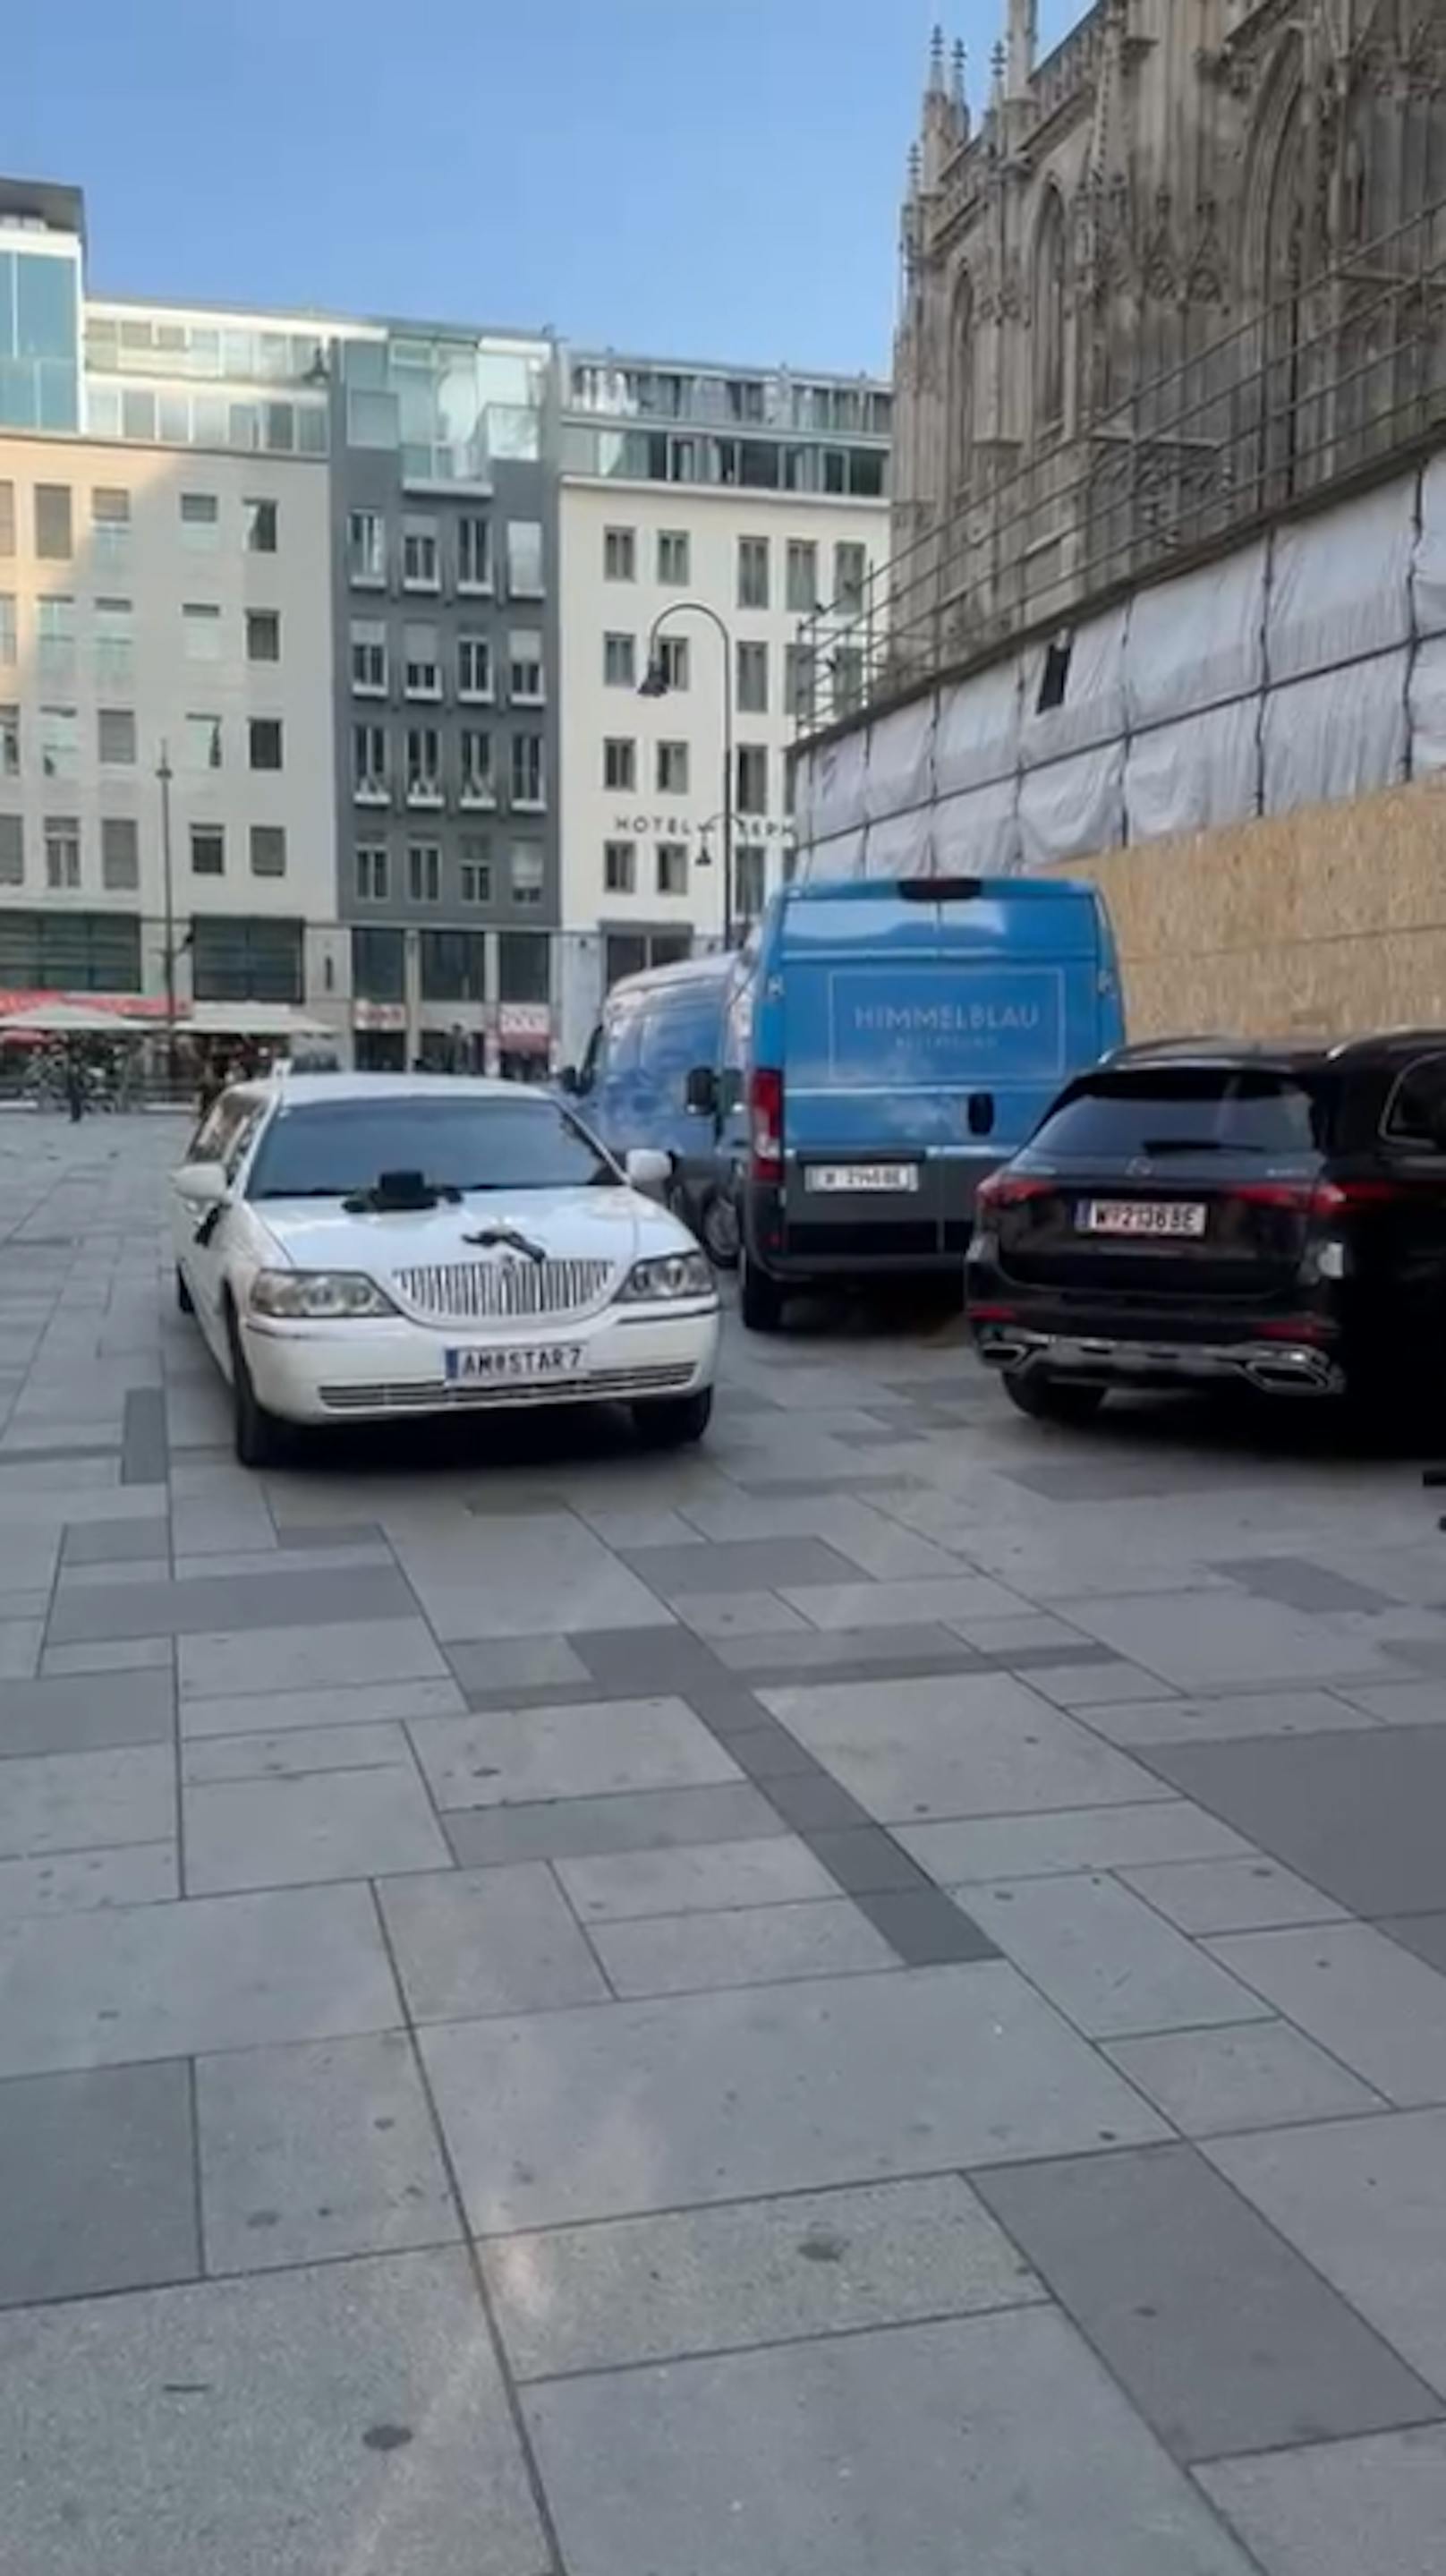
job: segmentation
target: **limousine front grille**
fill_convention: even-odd
[[[612,1264],[596,1259],[562,1258],[510,1258],[494,1262],[466,1262],[399,1269],[392,1275],[398,1296],[417,1314],[445,1322],[509,1321],[584,1313],[602,1300],[613,1278]]]

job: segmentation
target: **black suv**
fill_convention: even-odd
[[[1446,1384],[1446,1029],[1314,1044],[1181,1041],[1125,1049],[1067,1085],[1025,1150],[979,1189],[967,1270],[968,1305],[978,1347],[1023,1412],[1050,1419],[1087,1420],[1112,1386],[1180,1387],[1224,1380],[1271,1395],[1393,1397]]]

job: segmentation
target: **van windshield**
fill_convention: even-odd
[[[1045,1120],[1028,1147],[1030,1157],[1051,1161],[1122,1161],[1222,1154],[1301,1160],[1325,1150],[1327,1117],[1325,1095],[1291,1076],[1226,1068],[1158,1069],[1097,1076],[1075,1089]]]

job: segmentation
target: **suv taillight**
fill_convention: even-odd
[[[1248,1204],[1295,1211],[1312,1218],[1329,1220],[1401,1199],[1403,1192],[1399,1184],[1386,1180],[1337,1181],[1240,1183],[1230,1195]]]
[[[783,1077],[781,1071],[769,1068],[756,1068],[751,1075],[749,1089],[749,1119],[752,1177],[756,1182],[777,1186],[783,1180]]]
[[[1047,1179],[1014,1173],[1007,1170],[999,1170],[979,1185],[975,1197],[976,1208],[990,1214],[1044,1195],[1049,1195],[1056,1185]]]

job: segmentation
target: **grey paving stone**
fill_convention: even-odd
[[[1378,1918],[1376,1928],[1434,1968],[1446,1975],[1446,1913]]]
[[[1102,1652],[1077,1629],[1052,1613],[1021,1610],[1017,1615],[976,1617],[954,1624],[959,1635],[980,1652],[1008,1666],[1016,1653],[1034,1654],[1057,1649],[1084,1659]]]
[[[149,1745],[9,1759],[0,1770],[0,1859],[164,1840],[173,1832],[175,1819],[175,1768],[170,1748]]]
[[[837,1896],[829,1900],[596,1924],[591,1937],[615,1993],[626,1998],[680,1994],[846,1975],[896,1966],[890,1945],[851,1901]]]
[[[6,2499],[6,2544],[16,2567],[63,2576],[342,2576],[365,2562],[411,2576],[541,2576],[549,2561],[466,2254],[449,2248],[149,2293],[9,2317],[0,2324],[0,2369],[15,2395],[0,2426],[0,2474]],[[56,2426],[64,2424],[68,2471],[56,2474]]]
[[[169,1675],[174,1667],[174,1644],[170,1638],[115,1641],[51,1648],[42,1653],[39,1670],[39,1679],[111,1674],[138,1671],[163,1671]]]
[[[153,1485],[165,1483],[169,1465],[165,1395],[160,1388],[136,1387],[126,1393],[120,1475],[125,1485]]]
[[[767,1783],[767,1795],[787,1824],[804,1834],[827,1830],[847,1830],[868,1825],[868,1811],[834,1779],[820,1771],[813,1774],[775,1773]]]
[[[420,1616],[372,1619],[361,1615],[351,1622],[310,1627],[261,1627],[180,1637],[179,1668],[182,1699],[251,1697],[272,1690],[282,1693],[433,1679],[448,1682],[452,1679],[435,1640]],[[206,1722],[187,1715],[186,1725]],[[304,1589],[314,1578],[302,1577]]]
[[[764,1591],[735,1592],[711,1591],[694,1594],[675,1593],[670,1603],[677,1617],[700,1636],[709,1638],[727,1636],[764,1637],[811,1633],[804,1618],[775,1595]]]
[[[174,1733],[175,1692],[169,1670],[143,1669],[95,1675],[48,1675],[32,1680],[0,1682],[0,1755],[74,1752],[169,1742]]]
[[[876,1668],[891,1674],[978,1669],[979,1656],[965,1641],[942,1625],[790,1635],[759,1640],[751,1637],[719,1637],[714,1648],[720,1660],[734,1671],[786,1678],[793,1671],[853,1679]]]
[[[397,2026],[402,2012],[368,1890],[335,1886],[137,1906],[0,1924],[0,2074],[24,2074],[154,2059],[290,2039],[333,2037]]]
[[[1327,1566],[1317,1565],[1306,1558],[1283,1555],[1262,1555],[1214,1563],[1211,1570],[1255,1595],[1310,1614],[1350,1611],[1379,1611],[1391,1606],[1387,1596],[1369,1585],[1347,1578]]]
[[[286,1730],[270,1736],[257,1732],[188,1741],[181,1750],[181,1778],[186,1787],[229,1781],[293,1778],[320,1772],[412,1768],[409,1740],[399,1723]]]
[[[759,1726],[719,1734],[732,1757],[746,1776],[768,1787],[777,1779],[823,1778],[818,1761],[786,1731],[759,1711]]]
[[[1071,1620],[1123,1656],[1185,1690],[1307,1683],[1341,1676],[1388,1679],[1395,1676],[1388,1656],[1365,1641],[1338,1638],[1316,1617],[1244,1593],[1182,1590],[1169,1595],[1079,1599],[1070,1606]]]
[[[1217,2137],[1204,2151],[1223,2174],[1439,2392],[1446,2393],[1446,2110],[1417,2110],[1254,2136]]]
[[[959,1622],[976,1615],[989,1616],[1016,1613],[1022,1606],[1019,1596],[985,1575],[959,1573],[948,1577],[890,1581],[795,1585],[780,1583],[785,1598],[821,1630],[834,1631],[900,1625],[908,1627]]]
[[[1198,2482],[1272,2576],[1397,2576],[1439,2576],[1442,2532],[1446,2527],[1446,2428],[1430,2427],[1297,2448],[1269,2457],[1216,2462],[1197,2471]]]
[[[927,1887],[859,1891],[854,1901],[907,1967],[918,1967],[998,1958],[1000,1948],[976,1920],[942,1890]]]
[[[1369,1925],[1347,1923],[1224,1936],[1208,1944],[1214,1956],[1393,2103],[1410,2106],[1446,2101],[1446,1978]]]
[[[680,1595],[693,1596],[706,1592],[777,1592],[783,1585],[852,1584],[858,1572],[850,1560],[816,1537],[776,1537],[713,1542],[701,1550],[693,1546],[627,1551],[626,1561],[660,1598],[671,1603]]]
[[[0,1617],[0,1688],[8,1679],[25,1680],[37,1674],[45,1629],[44,1618],[37,1617]]]
[[[1202,2138],[1212,2134],[1339,2117],[1380,2109],[1382,2099],[1286,2021],[1263,2021],[1247,2026],[1143,2036],[1110,2043],[1104,2053],[1188,2136]]]
[[[1342,1910],[1321,1893],[1273,1861],[1258,1857],[1170,1862],[1123,1869],[1119,1874],[1126,1885],[1191,1936],[1340,1919]]]
[[[465,1714],[466,1701],[450,1676],[432,1678],[315,1686],[298,1690],[182,1700],[180,1714],[183,1743],[255,1732],[273,1737],[288,1730],[310,1735],[327,1727],[341,1729],[427,1717]]]
[[[504,1702],[509,1691],[588,1684],[589,1671],[563,1636],[458,1641],[449,1648],[447,1659],[458,1681],[470,1695],[489,1694]]]
[[[1435,1638],[1410,1639],[1396,1638],[1391,1641],[1391,1652],[1400,1662],[1411,1666],[1428,1676],[1438,1679],[1446,1677],[1446,1640]]]
[[[679,1511],[663,1503],[652,1506],[611,1505],[604,1500],[580,1500],[576,1506],[577,1514],[604,1544],[622,1553],[703,1544],[703,1535]],[[737,1389],[728,1388],[730,1411],[737,1402]]]
[[[342,2040],[238,2051],[196,2060],[196,2099],[206,2266],[210,2273],[255,2271],[452,2241],[462,2234],[408,2038],[398,2032]]]
[[[1082,2031],[1091,2037],[1245,2021],[1266,2011],[1256,1998],[1128,1889],[1101,1874],[1032,1878],[971,1888],[968,1903],[981,1926]]]
[[[1324,1690],[1267,1693],[1232,1693],[1213,1698],[1162,1698],[1115,1705],[1091,1705],[1088,1723],[1112,1742],[1130,1748],[1155,1745],[1208,1743],[1263,1736],[1298,1736],[1371,1731],[1359,1705]]]
[[[406,1758],[361,1769],[329,1768],[187,1785],[183,1791],[183,1826],[187,1888],[192,1895],[214,1895],[254,1888],[296,1886],[447,1866],[448,1849],[415,1766]]]
[[[1383,1723],[1405,1725],[1438,1725],[1446,1723],[1446,1689],[1440,1681],[1421,1680],[1369,1686],[1349,1686],[1341,1693],[1353,1706]]]
[[[765,1690],[762,1699],[876,1818],[888,1822],[1149,1800],[1158,1785],[1150,1775],[1007,1674],[985,1673],[938,1679],[897,1679]]]
[[[299,1550],[309,1554],[325,1550],[346,1551],[358,1546],[387,1546],[385,1533],[379,1523],[372,1521],[325,1523],[293,1523],[277,1520],[276,1545],[285,1552]]]
[[[378,1896],[409,2011],[416,2021],[442,2021],[543,2010],[605,2000],[609,1991],[595,1959],[545,1864],[530,1863],[391,1879],[379,1888]]]
[[[515,2020],[433,2026],[420,2040],[475,2232],[489,2233],[944,2169],[992,2157],[1060,2153],[1162,2134],[1156,2114],[1004,1962],[626,2004]]]
[[[931,1886],[928,1876],[892,1836],[877,1826],[864,1824],[831,1830],[814,1830],[806,1838],[808,1849],[837,1883],[856,1896]]]
[[[179,1894],[175,1844],[168,1841],[0,1862],[0,1918],[50,1914],[165,1901]]]
[[[193,2278],[201,2268],[196,2225],[189,2080],[184,2064],[172,2063],[17,2079],[0,2086],[0,2307],[28,2305]]]
[[[1108,1503],[1140,1499],[1173,1497],[1179,1490],[1179,1469],[1170,1457],[1131,1456],[1122,1451],[1090,1458],[999,1468],[1010,1482],[1055,1503]]]
[[[83,1642],[90,1639],[166,1634],[201,1640],[222,1632],[318,1627],[325,1623],[415,1619],[416,1601],[399,1572],[384,1566],[318,1571],[281,1570],[248,1576],[214,1577],[67,1588],[52,1614],[50,1634],[53,1643]]]
[[[1248,2576],[1248,2563],[1064,2320],[1046,2309],[1030,2309],[657,2366],[639,2383],[630,2372],[587,2375],[528,2388],[523,2404],[571,2576],[639,2576],[639,2570],[688,2570],[688,2576],[881,2576],[940,2576],[942,2547],[979,2576],[1081,2576],[1085,2568],[1122,2576]]]
[[[1140,1804],[896,1826],[896,1838],[935,1880],[945,1885],[1113,1868],[1129,1863],[1248,1854],[1250,1847],[1216,1818],[1181,1797]]]
[[[1045,2292],[961,2176],[949,2176],[738,2204],[488,2241],[481,2254],[512,2368],[524,2380],[1035,2303]]]
[[[489,1810],[453,1811],[442,1819],[456,1859],[463,1867],[596,1854],[623,1854],[696,1845],[706,1846],[787,1834],[787,1827],[771,1801],[747,1781],[700,1787],[528,1803]]]
[[[670,1624],[671,1614],[652,1591],[573,1514],[528,1512],[513,1518],[458,1523],[454,1532],[417,1534],[394,1521],[391,1528],[396,1551],[435,1634],[446,1642],[494,1637],[552,1636],[565,1625],[580,1630],[628,1629]]]
[[[1368,1916],[1446,1908],[1446,1843],[1439,1826],[1446,1805],[1446,1735],[1434,1729],[1402,1728],[1228,1745],[1152,1748],[1151,1766],[1353,1912]]]
[[[549,1798],[571,1798],[641,1789],[691,1786],[739,1779],[737,1767],[681,1699],[664,1697],[516,1711],[505,1710],[412,1722],[411,1731],[419,1759],[439,1808],[490,1807]]]
[[[588,1922],[605,1922],[783,1904],[834,1895],[836,1878],[801,1840],[781,1834],[778,1838],[668,1851],[558,1859],[555,1870],[576,1913]]]
[[[1434,2394],[1291,2249],[1242,2202],[1190,2145],[999,2168],[977,2177],[981,2196],[1086,2335],[1175,2459],[1193,2461],[1423,2421],[1440,2411]]]

